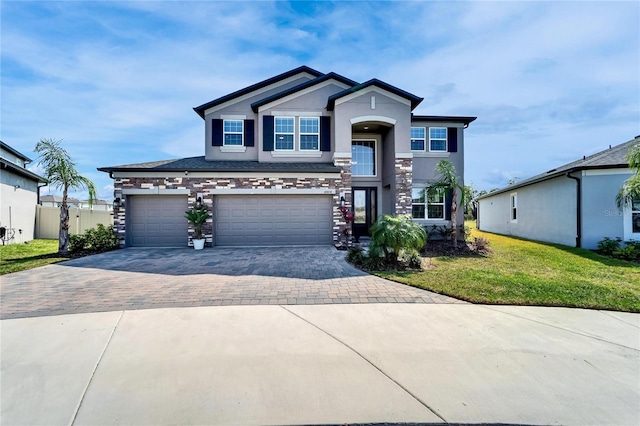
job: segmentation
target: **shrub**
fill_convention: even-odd
[[[632,245],[627,245],[623,248],[616,249],[612,254],[612,256],[619,259],[630,261],[637,261],[640,256],[640,250]]]
[[[486,238],[482,237],[475,237],[473,240],[472,247],[472,251],[477,254],[486,254],[491,252],[491,250],[489,246],[490,245],[490,241]]]
[[[69,235],[69,252],[76,253],[84,251],[87,244],[87,240],[84,233],[77,235]]]
[[[369,258],[383,258],[386,263],[390,265],[398,264],[401,256],[405,256],[409,258],[413,256],[418,256],[418,252],[423,248],[427,240],[427,235],[424,229],[419,225],[412,221],[410,215],[402,215],[396,216],[384,215],[370,228],[371,240]]]
[[[602,254],[606,256],[612,256],[614,252],[620,248],[621,242],[621,238],[612,239],[608,237],[606,237],[598,243],[598,251]]]
[[[346,260],[351,263],[359,266],[363,264],[364,259],[366,256],[362,248],[358,247],[351,247],[348,251],[346,256]]]
[[[76,235],[71,235],[69,249],[71,253],[76,253],[84,251],[101,252],[113,250],[119,247],[119,240],[112,226],[105,227],[103,224],[98,224],[96,228],[87,229],[84,234]]]

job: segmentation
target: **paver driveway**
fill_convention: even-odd
[[[345,253],[328,247],[249,248],[208,248],[202,251],[187,249],[126,249],[82,258],[3,276],[1,280],[1,296],[0,314],[1,319],[77,313],[172,307],[231,305],[276,305],[357,303],[465,303],[455,299],[385,280],[365,273],[349,265],[344,259]]]

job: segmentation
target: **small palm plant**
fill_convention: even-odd
[[[194,227],[195,235],[195,239],[202,240],[202,225],[205,223],[209,216],[208,209],[204,206],[198,208],[194,208],[185,212],[185,216],[189,222]]]
[[[410,215],[402,215],[396,216],[384,215],[370,228],[371,242],[369,250],[372,257],[384,257],[386,263],[392,265],[397,264],[401,257],[415,258],[419,255],[419,251],[423,248],[427,240],[427,235],[425,229],[417,223],[413,222]]]

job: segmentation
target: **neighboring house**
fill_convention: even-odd
[[[95,199],[91,205],[88,200],[80,200],[78,206],[81,209],[85,209],[97,211],[113,211],[113,201],[102,200],[100,199]]]
[[[0,227],[5,229],[0,231],[2,238],[2,244],[28,241],[33,239],[37,204],[40,184],[47,183],[46,179],[26,169],[26,165],[33,161],[0,140]]]
[[[67,201],[68,208],[76,208],[100,211],[111,211],[113,208],[113,202],[104,200],[94,200],[91,206],[88,200],[79,200],[68,196]],[[40,204],[44,207],[60,207],[62,203],[62,196],[56,195],[44,195],[40,197]]]
[[[40,204],[44,207],[61,207],[63,197],[59,195],[42,195],[40,198]],[[70,208],[78,208],[80,201],[71,197],[67,197],[67,206]]]
[[[201,202],[211,210],[212,218],[203,229],[208,242],[225,246],[330,244],[337,239],[344,224],[339,208],[342,203],[355,211],[354,233],[364,236],[379,215],[412,213],[418,223],[444,225],[449,223],[448,201],[434,193],[425,200],[421,191],[434,180],[434,167],[440,159],[450,159],[463,179],[464,155],[464,130],[476,117],[420,116],[411,113],[423,99],[376,79],[358,83],[335,73],[324,74],[308,67],[302,66],[196,107],[195,111],[204,121],[204,156],[99,168],[114,178],[114,223],[124,246],[185,246],[193,233],[184,217],[184,211]]]
[[[640,240],[640,200],[620,210],[616,204],[616,195],[626,179],[633,175],[625,158],[631,147],[640,142],[640,135],[632,140],[517,183],[485,195],[478,199],[477,227],[481,230],[535,240],[591,249],[597,249],[597,243],[606,237]]]

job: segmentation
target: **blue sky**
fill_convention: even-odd
[[[307,65],[325,73],[333,71],[360,82],[375,77],[426,99],[414,112],[426,115],[469,115],[479,117],[466,132],[465,180],[481,190],[501,187],[514,177],[525,178],[623,142],[640,134],[640,2],[401,2],[242,2],[184,1],[96,2],[6,1],[1,2],[1,70],[0,139],[34,159],[33,147],[40,138],[62,139],[81,172],[95,182],[101,198],[113,197],[109,175],[96,171],[98,167],[204,154],[204,125],[193,107],[298,66]]]

